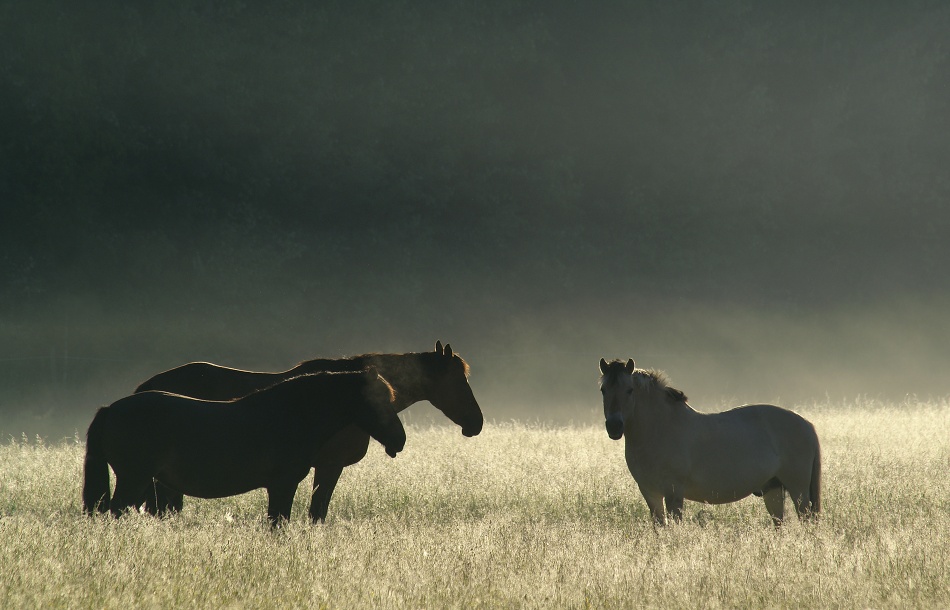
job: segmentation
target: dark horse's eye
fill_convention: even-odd
[[[627,395],[632,395],[633,391],[633,389],[631,388],[626,391]]]

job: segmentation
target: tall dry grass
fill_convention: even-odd
[[[48,445],[20,440],[0,444],[0,607],[89,608],[170,607],[463,608],[768,607],[950,608],[950,409],[945,402],[883,406],[866,401],[840,408],[818,407],[802,411],[818,428],[824,456],[824,513],[817,528],[793,522],[776,532],[760,499],[752,498],[720,507],[686,503],[684,524],[654,532],[645,505],[624,466],[622,444],[610,441],[599,425],[565,428],[490,422],[479,437],[465,440],[456,429],[410,427],[407,450],[393,461],[375,444],[366,460],[346,470],[335,495],[327,525],[314,527],[306,521],[309,480],[300,485],[291,524],[275,533],[264,524],[265,496],[261,491],[223,500],[187,500],[184,513],[164,521],[133,514],[120,519],[82,517],[79,498],[83,444],[77,441]]]

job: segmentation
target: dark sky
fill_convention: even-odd
[[[855,400],[946,397],[949,355],[947,322],[950,209],[950,62],[946,50],[950,9],[935,1],[838,3],[620,2],[591,7],[575,2],[278,2],[259,9],[242,2],[81,3],[43,0],[0,4],[0,432],[84,428],[94,409],[127,394],[145,377],[182,362],[204,359],[239,367],[282,369],[309,357],[430,349],[436,339],[449,342],[472,364],[472,384],[487,417],[598,421],[597,358],[634,357],[640,366],[662,368],[701,410],[760,400],[793,405]]]

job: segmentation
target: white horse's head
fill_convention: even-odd
[[[615,360],[609,363],[601,357],[600,364],[601,375],[600,386],[603,397],[604,412],[606,429],[609,437],[614,440],[622,438],[624,431],[624,413],[627,406],[633,398],[634,388],[633,373],[635,369],[635,363],[631,358],[625,363],[620,360]]]

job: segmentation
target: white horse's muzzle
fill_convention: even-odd
[[[606,418],[605,424],[608,435],[612,440],[619,440],[623,435],[623,430],[624,428],[622,415],[615,414]]]

